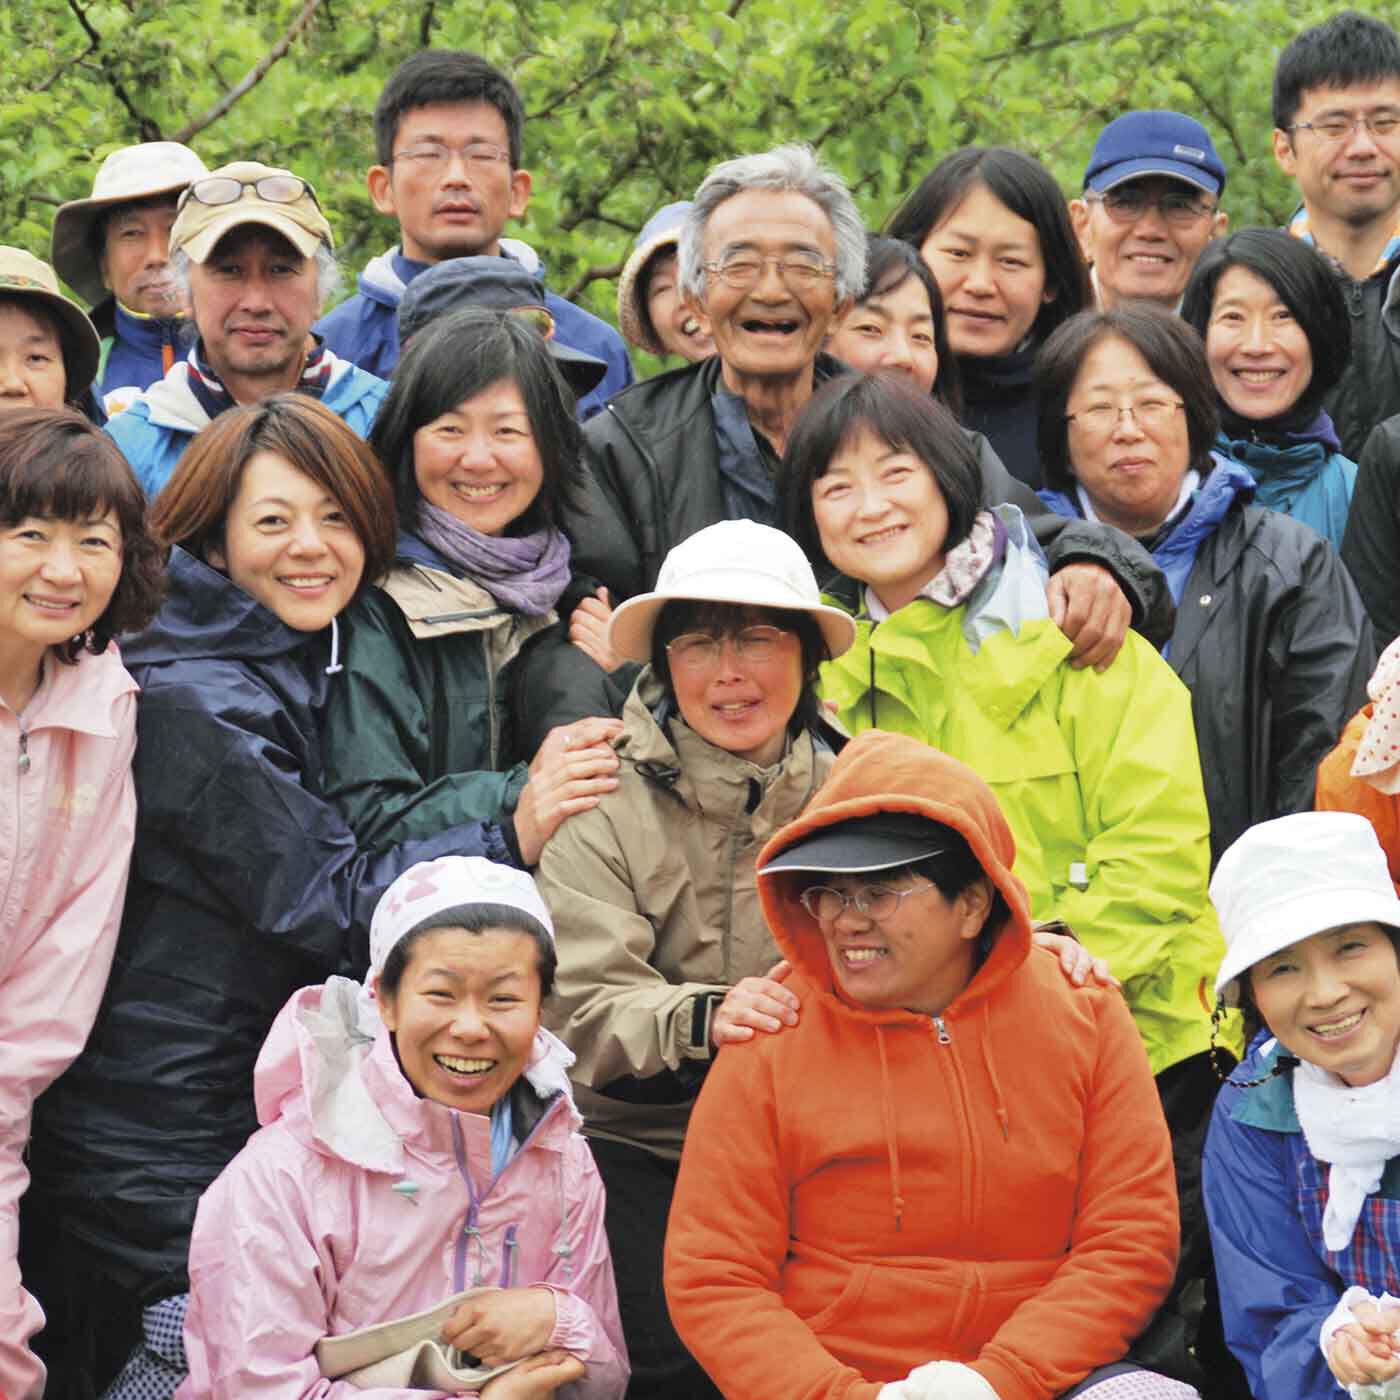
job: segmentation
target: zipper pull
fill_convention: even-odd
[[[21,727],[19,737],[18,772],[22,775],[27,773],[31,766],[31,760],[27,750],[28,734],[26,730]]]
[[[952,1038],[941,1015],[930,1018],[937,1031],[937,1042],[941,1045],[948,1045],[952,1043]]]

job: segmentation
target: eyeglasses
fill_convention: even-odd
[[[932,887],[926,881],[901,889],[882,884],[865,885],[850,894],[829,886],[814,885],[807,888],[800,894],[800,901],[811,916],[821,922],[833,922],[842,915],[848,906],[853,907],[861,914],[875,921],[882,921],[892,916],[907,896]]]
[[[222,206],[238,202],[246,189],[253,189],[261,200],[275,204],[295,204],[304,196],[309,196],[319,209],[319,202],[311,185],[301,178],[289,175],[269,175],[254,181],[243,181],[230,176],[211,176],[194,181],[180,197],[179,208],[183,209],[190,198],[209,206]]]
[[[1144,432],[1159,430],[1169,422],[1176,410],[1185,408],[1183,401],[1147,398],[1130,404],[1115,405],[1106,403],[1093,404],[1075,413],[1065,415],[1065,422],[1077,424],[1085,433],[1105,436],[1114,431],[1121,417],[1126,414],[1132,418],[1139,429]]]
[[[1291,132],[1303,130],[1312,131],[1322,144],[1337,144],[1348,138],[1360,127],[1364,127],[1370,136],[1381,141],[1400,135],[1400,114],[1391,109],[1354,116],[1339,114],[1311,122],[1297,122],[1286,129]]]
[[[747,290],[757,285],[767,265],[775,265],[784,284],[792,291],[809,290],[822,281],[834,278],[836,270],[835,264],[826,262],[818,253],[796,251],[780,256],[761,257],[750,253],[739,253],[719,261],[704,264],[705,270],[736,290]]]
[[[424,142],[405,149],[392,156],[389,163],[407,162],[419,170],[426,172],[445,169],[454,155],[460,156],[466,165],[484,171],[499,163],[510,164],[510,152],[491,143],[475,141],[459,147],[452,147],[440,142]]]
[[[757,624],[724,637],[699,632],[682,634],[667,644],[666,650],[671,663],[694,672],[708,670],[719,664],[723,644],[727,639],[736,658],[749,663],[760,663],[771,660],[791,632],[775,626]]]
[[[1150,207],[1157,208],[1166,222],[1177,227],[1187,227],[1216,212],[1218,206],[1187,191],[1169,191],[1153,194],[1140,187],[1125,186],[1102,193],[1088,192],[1084,196],[1087,201],[1101,203],[1109,217],[1116,222],[1127,224],[1139,221]]]

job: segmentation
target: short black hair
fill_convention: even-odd
[[[413,437],[419,429],[501,381],[514,383],[522,396],[543,467],[541,488],[529,510],[509,528],[511,532],[561,527],[564,509],[575,506],[582,481],[581,436],[574,410],[574,396],[558,372],[546,342],[535,327],[510,314],[470,307],[440,316],[413,337],[394,370],[388,390],[368,440],[392,478],[401,525],[411,531],[417,529],[422,498],[415,473]]]
[[[1280,229],[1247,228],[1207,245],[1187,285],[1180,310],[1181,317],[1205,340],[1220,278],[1232,267],[1244,268],[1268,284],[1287,307],[1307,338],[1312,358],[1312,378],[1297,401],[1300,407],[1320,406],[1323,398],[1339,381],[1351,357],[1351,323],[1337,277],[1316,249]]]
[[[400,122],[407,113],[434,104],[488,103],[499,111],[506,126],[511,167],[520,168],[522,157],[524,114],[519,94],[510,78],[481,55],[465,50],[423,49],[403,62],[391,75],[376,104],[373,117],[378,165],[389,166]]]
[[[1109,311],[1084,311],[1057,330],[1036,357],[1033,382],[1038,400],[1038,443],[1045,483],[1054,490],[1069,491],[1075,480],[1069,458],[1066,407],[1085,357],[1101,340],[1117,337],[1127,341],[1144,359],[1154,374],[1182,399],[1187,425],[1191,467],[1204,474],[1209,471],[1210,453],[1219,429],[1217,396],[1202,341],[1195,329],[1174,313],[1138,300]]]
[[[84,522],[111,509],[122,533],[122,565],[119,580],[107,606],[85,634],[52,648],[61,662],[74,663],[84,650],[100,655],[117,634],[144,629],[156,613],[164,594],[164,552],[147,526],[147,500],[125,457],[110,437],[73,409],[25,408],[0,412],[0,529],[32,517]]]
[[[948,343],[944,305],[938,283],[917,249],[905,240],[871,233],[867,240],[866,281],[854,304],[858,305],[896,291],[912,277],[924,288],[930,304],[938,366],[932,392],[959,417],[962,410],[961,377],[956,359]]]
[[[483,902],[456,906],[439,911],[413,927],[393,945],[379,974],[378,993],[381,997],[396,997],[404,973],[417,944],[428,934],[446,928],[460,928],[471,935],[499,929],[520,933],[529,937],[535,945],[542,999],[549,996],[553,988],[557,965],[557,956],[553,939],[539,921],[525,911],[514,906]]]
[[[673,701],[675,697],[667,646],[685,632],[703,631],[722,636],[733,635],[744,628],[759,625],[773,625],[795,633],[800,641],[803,688],[788,727],[794,739],[803,731],[816,729],[825,715],[819,693],[819,667],[831,657],[829,649],[815,617],[803,611],[720,602],[675,599],[663,604],[652,630],[651,667]]]
[[[1346,11],[1296,35],[1279,56],[1274,73],[1272,97],[1273,124],[1277,129],[1288,130],[1307,92],[1319,87],[1338,88],[1373,85],[1386,79],[1400,78],[1400,37],[1390,25],[1357,11]]]
[[[947,155],[904,200],[887,222],[885,233],[921,249],[929,234],[953,213],[973,187],[980,184],[1014,214],[1032,224],[1036,231],[1045,267],[1045,290],[1052,298],[1042,305],[1032,326],[1032,337],[1042,341],[1071,316],[1093,304],[1088,268],[1073,229],[1064,197],[1050,172],[1035,158],[1009,147],[968,146]]]
[[[780,467],[778,491],[784,527],[797,540],[821,575],[833,569],[823,550],[812,504],[813,484],[826,474],[832,459],[864,428],[893,448],[911,453],[923,462],[943,496],[949,520],[944,552],[967,539],[981,503],[982,483],[981,467],[968,435],[945,405],[922,393],[903,375],[875,372],[842,376],[828,382],[815,394],[799,416]]]

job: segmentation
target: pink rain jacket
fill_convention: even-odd
[[[566,1349],[586,1362],[588,1377],[559,1391],[562,1400],[618,1400],[629,1376],[604,1225],[604,1192],[567,1089],[568,1050],[541,1030],[525,1079],[543,1113],[498,1178],[491,1180],[490,1120],[417,1097],[398,1066],[389,1036],[357,983],[337,978],[297,993],[278,1016],[255,1068],[255,1092],[261,1128],[201,1198],[189,1253],[191,1290],[184,1337],[191,1371],[175,1400],[342,1397],[346,1400],[424,1400],[434,1392],[358,1387],[322,1379],[313,1353],[316,1341],[403,1317],[434,1306],[464,1287],[547,1284],[555,1296],[557,1323],[548,1345]]]
[[[134,751],[137,688],[113,644],[100,657],[84,653],[74,666],[47,659],[42,684],[21,717],[0,702],[0,1394],[14,1400],[34,1400],[43,1393],[45,1370],[26,1343],[44,1322],[38,1304],[21,1288],[17,1261],[19,1200],[29,1182],[23,1156],[34,1099],[79,1055],[94,1021],[110,970],[126,886],[137,812],[130,766]]]

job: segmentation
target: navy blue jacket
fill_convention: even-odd
[[[400,352],[397,319],[398,306],[407,282],[430,266],[406,258],[396,248],[370,261],[358,279],[358,293],[333,309],[313,327],[334,353],[382,379],[390,378]],[[633,370],[621,335],[604,321],[552,292],[546,292],[546,304],[554,319],[559,343],[599,358],[609,366],[601,384],[578,400],[577,415],[581,421],[598,412],[609,397],[634,382]],[[507,239],[502,246],[513,251],[529,252],[526,246]]]
[[[85,1266],[146,1303],[187,1290],[185,1261],[197,1199],[257,1128],[251,1073],[270,1024],[293,991],[339,973],[362,977],[368,968],[368,927],[380,894],[406,867],[451,853],[508,858],[497,828],[467,824],[372,855],[363,852],[342,817],[320,794],[321,722],[334,637],[295,631],[216,571],[177,547],[169,565],[170,597],[148,633],[124,640],[123,658],[142,689],[134,770],[139,813],[130,884],[110,982],[92,1036],[77,1063],[44,1097],[34,1120],[33,1161],[46,1196],[85,1243]]]
[[[164,377],[173,364],[186,354],[193,335],[192,323],[186,318],[163,318],[135,315],[112,297],[108,297],[89,314],[100,336],[102,352],[97,382],[98,391],[108,412],[119,412],[130,404],[138,394]],[[115,394],[117,398],[108,403],[109,396]]]

